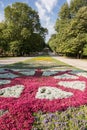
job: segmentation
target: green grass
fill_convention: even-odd
[[[44,68],[58,67],[58,66],[61,67],[62,66],[69,67],[73,68],[73,67],[62,62],[50,57],[51,56],[44,56],[46,57],[38,56],[40,57],[31,58],[33,59],[26,60],[22,62],[18,62],[13,64],[3,66],[6,68],[22,68],[20,69],[24,68],[28,68],[26,69],[31,68],[39,68],[44,69],[42,68],[46,69]],[[42,60],[42,64],[40,64],[38,59],[50,59],[48,60]],[[49,61],[52,63],[48,64],[43,64],[44,61],[49,62]]]

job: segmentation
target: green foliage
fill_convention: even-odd
[[[10,42],[10,53],[14,56],[16,56],[20,55],[21,51],[21,41],[12,41],[14,42]]]
[[[56,52],[56,49],[55,51],[56,47],[56,43],[55,38],[56,38],[56,34],[53,34],[50,39],[48,43],[50,48],[52,49],[52,51]]]
[[[45,37],[47,33],[47,29],[42,27],[40,23],[38,12],[37,12],[30,7],[26,4],[24,3],[16,2],[10,6],[10,5],[6,7],[4,11],[5,11],[5,22],[1,23],[0,24],[0,48],[3,48],[4,52],[6,49],[3,47],[5,47],[3,43],[6,43],[8,46],[8,50],[9,54],[14,55],[19,55],[21,56],[29,54],[30,52],[42,50],[44,48],[45,44]]]
[[[29,30],[27,28],[23,28],[21,31],[21,36],[24,38],[22,39],[26,39],[29,38],[31,34]]]
[[[9,46],[7,41],[6,43],[6,38],[5,40],[4,35],[7,36],[8,35],[5,31],[7,27],[7,24],[5,22],[1,22],[0,25],[0,55],[5,55],[9,49]],[[4,34],[4,32],[5,32],[5,33]]]
[[[31,45],[31,52],[33,52],[37,51],[38,53],[38,51],[42,51],[45,46],[44,38],[43,38],[38,34],[34,33],[34,34],[30,36],[30,41],[29,41]]]
[[[59,11],[59,15],[60,19],[67,19],[71,18],[70,13],[70,8],[69,8],[67,3],[65,3],[61,8],[60,13]]]
[[[71,12],[71,15],[73,18],[81,7],[87,6],[87,0],[71,0],[70,8]]]
[[[83,55],[87,56],[87,44],[86,44],[83,49]]]
[[[48,43],[52,50],[56,52],[57,53],[61,53],[68,56],[69,55],[77,56],[77,57],[81,58],[84,54],[84,50],[85,46],[87,43],[87,2],[86,0],[82,1],[84,0],[72,0],[69,7],[66,2],[61,8],[57,19],[56,21],[55,28],[55,29],[57,33],[55,37],[53,39],[53,35],[51,38]]]

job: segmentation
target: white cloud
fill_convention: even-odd
[[[49,34],[46,38],[46,41],[48,41],[51,35],[55,33],[54,24],[55,23],[50,23],[49,27],[48,25]]]
[[[4,20],[4,14],[2,13],[0,13],[0,22]]]
[[[57,4],[57,0],[39,0],[39,1],[42,6],[43,7],[50,13],[56,5]]]
[[[1,0],[0,2],[0,6],[3,8],[4,8],[4,4]]]
[[[45,17],[46,13],[46,10],[41,6],[39,2],[36,2],[36,6],[38,10],[39,15],[41,20]]]
[[[54,29],[54,24],[55,24],[51,17],[52,17],[53,13],[53,10],[57,4],[58,0],[37,0],[35,3],[36,6],[39,14],[42,25],[42,26],[47,28],[49,32],[49,33],[46,39],[47,41],[49,39],[51,35],[55,32]]]
[[[4,19],[4,12],[2,10],[0,13],[0,21],[1,23]],[[5,7],[4,3],[0,0],[0,7],[1,9]]]
[[[67,0],[68,5],[70,5],[71,0]]]

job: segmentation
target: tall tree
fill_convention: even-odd
[[[4,56],[9,49],[9,47],[8,40],[7,42],[4,36],[4,33],[3,33],[6,28],[7,28],[7,24],[5,22],[1,22],[0,25],[0,55],[3,55],[4,53]],[[5,35],[7,35],[6,33]]]
[[[38,12],[37,12],[30,7],[25,3],[15,2],[17,3],[12,4],[11,6],[7,6],[5,9],[5,21],[7,24],[7,29],[6,27],[3,31],[2,30],[5,41],[9,42],[10,50],[12,52],[17,53],[13,55],[17,55],[18,52],[18,55],[23,55],[27,53],[28,54],[30,53],[28,52],[37,51],[37,48],[35,51],[35,49],[33,50],[33,47],[30,46],[33,44],[33,46],[37,46],[38,43],[37,38],[38,37],[35,37],[37,42],[33,41],[33,38],[31,42],[31,37],[34,37],[35,35],[35,34],[40,36],[38,38],[43,39],[42,42],[42,44],[40,40],[38,41],[40,41],[39,48],[41,47],[42,49],[43,44],[43,40],[44,40],[47,33],[47,29],[42,27],[40,23]],[[20,51],[17,51],[17,47],[18,49]],[[20,48],[19,46],[20,44]],[[12,51],[13,50],[15,51]]]
[[[54,48],[55,45],[55,51],[59,53],[64,53],[66,55],[71,55],[78,56],[78,53],[81,58],[84,53],[86,47],[87,49],[86,43],[87,45],[87,0],[72,0],[69,7],[66,2],[63,6],[62,6],[58,15],[58,17],[56,21],[55,28],[55,29],[57,33],[55,39],[56,40],[49,40],[49,46],[52,45],[51,47]]]
[[[81,7],[86,6],[87,6],[87,0],[71,0],[70,6],[71,16],[74,17],[75,17],[76,14]]]

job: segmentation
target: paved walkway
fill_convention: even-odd
[[[80,69],[87,71],[87,60],[81,59],[72,59],[64,57],[56,56],[57,57],[53,56],[53,58],[54,58],[68,64]]]
[[[0,66],[2,66],[15,63],[18,62],[19,62],[33,58],[34,57],[16,57],[12,58],[0,59]]]

